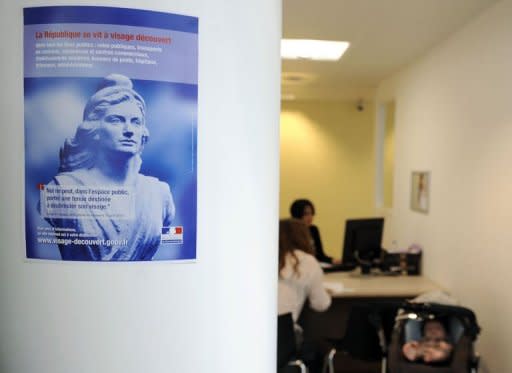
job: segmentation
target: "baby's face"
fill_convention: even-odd
[[[424,335],[425,339],[430,340],[441,340],[446,339],[446,332],[442,324],[438,321],[429,321],[425,324],[424,331]]]

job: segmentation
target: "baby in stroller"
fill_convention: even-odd
[[[396,317],[390,343],[388,349],[388,365],[390,373],[461,373],[476,372],[478,368],[478,357],[475,353],[473,344],[477,337],[480,330],[473,312],[465,307],[427,303],[409,303],[402,306]]]
[[[450,356],[453,346],[448,339],[447,331],[440,320],[427,320],[423,326],[423,337],[419,340],[412,340],[405,342],[402,348],[402,351],[405,357],[410,361],[422,360],[427,363],[440,362],[446,361]]]
[[[324,371],[334,373],[336,368],[345,369],[340,363],[348,361],[344,356],[350,356],[352,365],[356,362],[371,363],[381,360],[380,371],[386,373],[477,373],[479,357],[474,350],[474,343],[480,331],[475,314],[470,309],[455,305],[447,305],[424,302],[420,303],[390,301],[386,302],[381,301],[373,303],[353,304],[348,320],[347,328],[344,338],[334,342],[334,346],[325,357]],[[358,371],[370,372],[376,367],[366,365]]]

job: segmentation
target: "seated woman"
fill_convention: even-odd
[[[331,305],[331,298],[323,285],[323,272],[318,262],[312,254],[308,227],[299,219],[282,219],[279,224],[279,263],[278,302],[278,314],[292,313],[293,320],[295,324],[296,340],[302,357],[308,365],[311,372],[320,372],[322,362],[320,341],[303,339],[302,330],[296,323],[307,299],[311,308],[317,311],[324,311]]]
[[[308,230],[305,224],[301,221],[297,219],[282,219],[279,225],[279,265],[278,306],[279,314],[291,312],[294,320],[296,322],[307,298],[313,310],[322,311],[326,310],[329,306],[331,302],[331,298],[323,286],[323,272],[318,262],[311,253],[310,238]]]
[[[312,224],[315,213],[315,208],[311,201],[306,199],[298,199],[293,202],[290,208],[291,217],[302,220],[306,224],[309,229],[311,237],[311,243],[315,257],[320,262],[328,263],[339,264],[341,261],[326,255],[323,250],[323,246],[321,240],[318,228]]]
[[[447,361],[453,349],[453,345],[448,342],[446,330],[441,322],[437,320],[429,320],[425,322],[423,336],[421,340],[414,340],[406,342],[402,347],[402,351],[405,357],[410,361],[422,361],[426,363],[435,363]]]

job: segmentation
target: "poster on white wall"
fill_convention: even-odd
[[[53,6],[24,8],[24,123],[25,145],[25,214],[26,258],[42,260],[99,261],[188,261],[196,259],[197,171],[198,21],[196,17],[134,9],[85,6]]]
[[[430,188],[430,172],[422,171],[413,171],[411,177],[411,209],[414,211],[421,212],[427,214],[429,210]]]

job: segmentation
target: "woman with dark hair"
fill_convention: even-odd
[[[293,202],[290,208],[290,212],[292,217],[303,221],[308,227],[310,232],[312,249],[316,258],[319,262],[335,264],[339,264],[341,261],[337,259],[334,259],[324,253],[319,231],[317,227],[312,224],[315,213],[315,208],[311,201],[306,199],[298,199]]]

